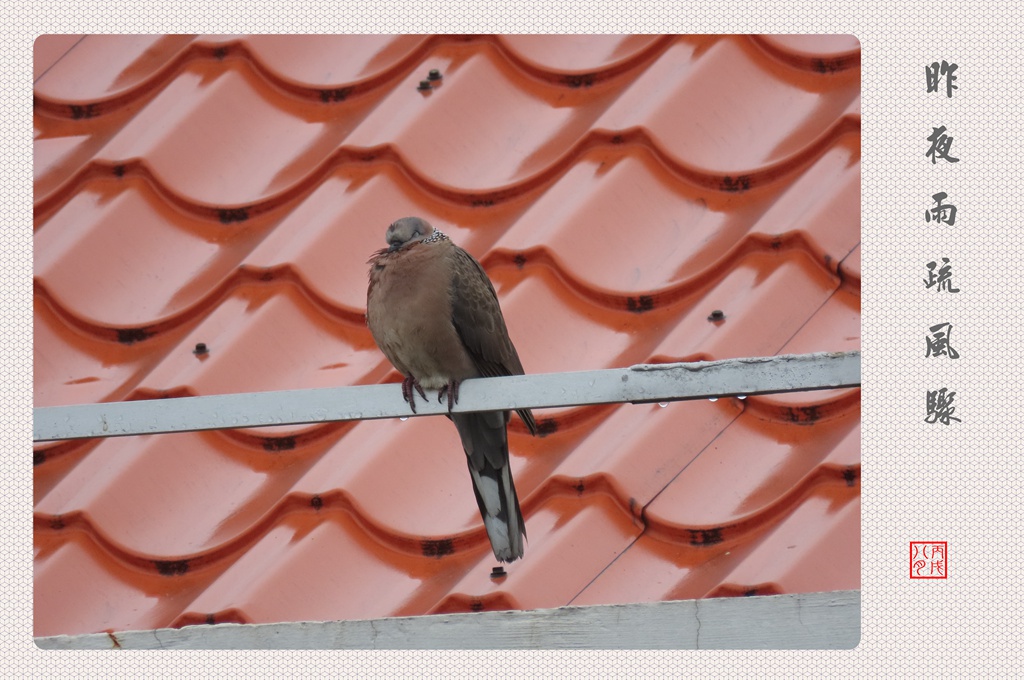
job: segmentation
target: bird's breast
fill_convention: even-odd
[[[398,370],[417,379],[424,388],[438,389],[452,379],[460,380],[478,375],[452,322],[451,271],[445,267],[443,244],[419,244],[407,250],[378,257],[371,266],[367,308],[367,323],[376,342],[385,355]]]

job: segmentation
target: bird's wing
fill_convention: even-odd
[[[450,250],[452,276],[451,280],[452,322],[463,344],[481,375],[487,377],[522,375],[524,370],[516,350],[509,336],[494,288],[480,264],[469,253],[454,245]],[[518,409],[518,413],[532,434],[536,434],[536,424],[529,409]]]

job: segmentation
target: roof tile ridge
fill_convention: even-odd
[[[324,84],[302,83],[281,74],[268,65],[240,38],[220,42],[198,39],[181,49],[170,59],[147,77],[129,87],[110,95],[89,100],[63,100],[36,93],[34,99],[36,109],[55,118],[79,120],[106,115],[119,108],[134,104],[163,90],[190,62],[235,60],[245,65],[262,81],[270,87],[295,99],[334,104],[367,93],[404,77],[442,38],[428,36],[414,49],[386,68],[365,78],[353,81]]]
[[[651,43],[632,53],[624,56],[601,67],[575,70],[559,70],[546,68],[522,54],[511,45],[504,36],[494,36],[493,43],[504,58],[518,70],[531,77],[574,89],[582,87],[588,87],[617,77],[629,71],[640,70],[654,62],[677,40],[679,36],[665,35],[656,37]]]
[[[513,253],[500,250],[492,250],[480,260],[486,271],[498,267],[514,267],[521,270],[531,267],[544,267],[552,271],[557,279],[570,291],[592,305],[635,314],[643,314],[667,309],[707,289],[725,277],[745,258],[761,253],[778,253],[795,252],[802,253],[814,262],[822,273],[838,279],[835,260],[802,231],[795,230],[771,235],[749,232],[719,257],[697,272],[682,280],[660,288],[625,292],[596,286],[578,278],[563,264],[560,257],[543,246],[536,246]]]
[[[860,46],[831,56],[815,56],[808,54],[801,54],[788,50],[774,42],[765,39],[772,36],[751,35],[744,37],[753,45],[770,57],[790,67],[823,75],[834,75],[842,72],[859,70],[861,63],[861,51]]]
[[[713,525],[681,524],[664,519],[648,512],[649,507],[660,496],[659,491],[642,510],[643,521],[647,528],[646,535],[664,542],[686,544],[696,547],[707,547],[720,544],[739,545],[753,533],[778,525],[808,498],[818,494],[848,502],[860,497],[859,470],[853,475],[845,469],[835,465],[819,463],[807,472],[802,478],[773,500],[729,522]],[[672,484],[674,478],[666,483],[665,488]]]

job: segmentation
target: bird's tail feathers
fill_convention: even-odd
[[[488,467],[478,472],[470,464],[470,471],[478,504],[487,534],[495,557],[502,562],[511,562],[523,556],[524,549],[525,528],[509,465],[497,470]]]
[[[524,550],[525,527],[509,464],[506,428],[508,414],[499,412],[486,413],[452,414],[463,443],[478,505],[495,557],[501,562],[510,562],[522,557]]]

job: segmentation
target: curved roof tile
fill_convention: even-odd
[[[860,345],[860,51],[853,36],[373,36],[42,36],[35,44],[35,403],[39,406],[393,382],[400,378],[373,344],[364,321],[368,258],[383,245],[384,227],[399,217],[421,214],[479,259],[494,282],[514,341],[529,373],[585,370],[634,364],[857,349]],[[659,404],[584,406],[537,411],[543,437],[530,437],[517,417],[509,425],[512,466],[528,530],[526,557],[498,575],[471,493],[458,436],[445,418],[333,423],[43,443],[35,445],[35,633],[48,635],[219,623],[379,617],[855,588],[859,586],[859,389],[845,389]]]

